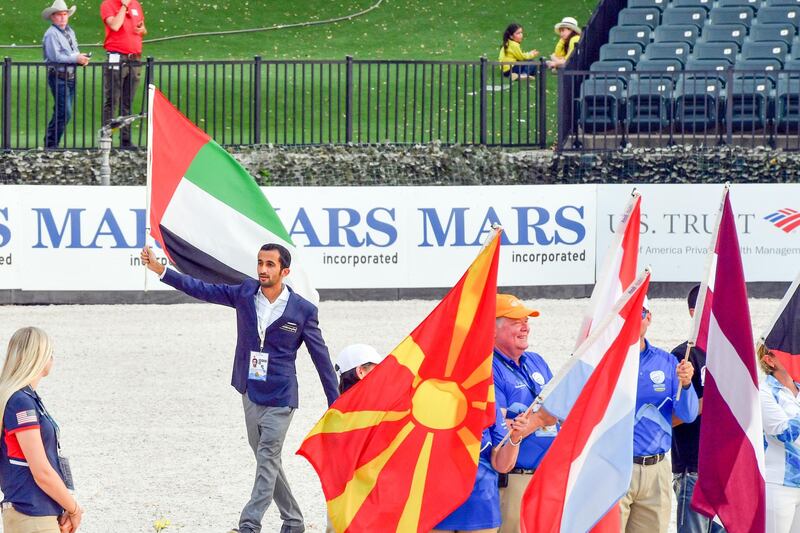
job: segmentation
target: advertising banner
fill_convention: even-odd
[[[703,275],[711,234],[714,228],[724,185],[676,184],[672,185],[636,185],[642,195],[641,212],[640,266],[652,265],[654,281],[698,282]],[[800,184],[733,184],[731,188],[730,197],[736,220],[746,279],[750,282],[775,281],[791,281],[797,274],[800,263]],[[603,255],[613,235],[614,227],[632,189],[633,185],[598,185],[598,252]]]
[[[591,284],[594,280],[596,231],[596,187],[591,185],[555,185],[551,186],[412,187],[272,187],[262,189],[278,213],[298,249],[295,261],[301,261],[318,289],[452,287],[475,256],[493,224],[504,226],[499,285],[558,285]],[[10,205],[7,216],[0,205],[0,256],[9,255],[8,243],[3,247],[4,228],[11,237],[16,278],[2,277],[0,281],[24,290],[142,290],[145,275],[139,261],[139,248],[153,240],[147,236],[145,187],[3,186],[2,200]],[[149,290],[166,289],[152,275],[148,281]],[[257,249],[253,251],[253,271],[255,275]]]
[[[18,284],[16,276],[16,266],[15,261],[18,261],[18,254],[13,253],[16,242],[13,238],[12,229],[14,226],[14,219],[17,215],[18,195],[16,189],[8,187],[3,187],[0,196],[0,290],[18,288]]]

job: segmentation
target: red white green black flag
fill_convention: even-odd
[[[215,283],[237,283],[255,274],[257,252],[263,244],[272,242],[284,245],[292,252],[293,260],[287,281],[298,294],[315,303],[319,297],[295,257],[295,246],[277,214],[252,177],[231,155],[178,111],[158,89],[149,85],[148,164],[148,192],[150,233],[161,246],[172,263],[182,272],[205,281]]]

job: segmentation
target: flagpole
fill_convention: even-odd
[[[150,230],[150,204],[152,188],[152,169],[153,147],[153,109],[155,88],[155,84],[148,84],[148,91],[147,140],[146,186],[146,217],[145,222],[146,226],[145,231],[145,245],[147,245],[147,241]],[[145,266],[144,270],[144,292],[148,292],[148,270]]]
[[[628,303],[632,297],[639,289],[652,272],[652,267],[648,265],[643,271],[625,291],[613,308],[585,340],[580,345],[576,351],[570,356],[570,360],[560,368],[557,374],[541,391],[524,413],[527,417],[537,404],[542,404],[546,398],[550,393],[551,389],[548,385],[565,374],[580,360],[580,356],[591,347],[600,335],[610,324]],[[510,429],[498,446],[502,446],[510,437]]]
[[[711,276],[716,274],[711,272],[716,267],[715,263],[716,249],[721,221],[726,198],[729,193],[730,188],[730,184],[726,182],[717,217],[713,231],[710,246],[707,254],[705,266],[704,275],[701,279],[701,283],[698,295],[698,300],[696,304],[689,336],[687,343],[687,348],[682,362],[688,361],[692,349],[696,344],[704,313],[705,301],[708,288],[708,282]],[[680,400],[683,387],[679,387],[676,396],[676,401]]]
[[[757,349],[759,345],[766,344],[766,338],[769,333],[774,327],[776,323],[797,290],[800,283],[800,271],[784,295],[778,307],[777,311],[774,315],[769,324],[763,331],[756,344]]]

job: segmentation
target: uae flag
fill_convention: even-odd
[[[150,84],[149,89],[148,153],[148,201],[150,233],[163,249],[171,262],[181,272],[210,283],[235,284],[255,275],[258,249],[267,242],[284,245],[292,254],[293,260],[287,282],[299,294],[314,303],[318,303],[318,296],[296,259],[295,246],[277,214],[252,177],[231,155],[178,111],[160,91]]]
[[[800,284],[800,273],[792,284],[782,300],[772,324],[761,338],[759,344],[769,350],[776,355],[795,381],[800,381],[800,292],[798,288]]]

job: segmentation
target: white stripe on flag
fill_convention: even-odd
[[[709,327],[707,353],[711,355],[707,359],[707,372],[711,373],[722,398],[729,408],[753,447],[762,477],[764,476],[764,451],[761,413],[758,388],[754,385],[749,372],[735,348],[725,336],[712,311]]]

